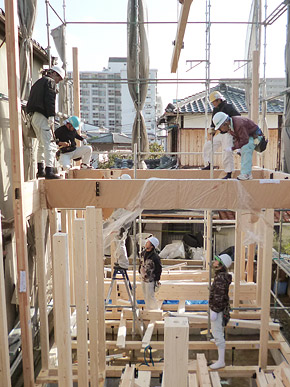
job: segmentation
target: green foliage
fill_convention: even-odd
[[[163,146],[158,144],[157,142],[154,142],[149,144],[149,151],[151,152],[163,152],[164,154],[164,148]],[[162,153],[159,155],[151,155],[150,154],[149,159],[160,159],[163,155]]]
[[[282,236],[281,247],[281,254],[285,254],[290,255],[290,239],[289,237],[283,238]],[[280,243],[279,239],[279,235],[278,233],[274,231],[274,235],[273,246],[275,249],[275,250],[279,252],[279,243]]]
[[[113,168],[115,164],[116,159],[132,159],[132,155],[130,154],[123,155],[119,153],[112,153],[108,155],[108,160],[103,162],[99,162],[98,164],[98,168],[101,169],[106,169]]]

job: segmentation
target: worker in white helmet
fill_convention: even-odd
[[[222,254],[219,256],[215,256],[214,260],[212,265],[215,271],[214,279],[210,288],[209,303],[211,324],[211,328],[215,343],[218,349],[218,361],[209,366],[212,369],[217,369],[225,366],[225,345],[224,328],[228,322],[230,317],[229,314],[229,287],[232,281],[232,276],[227,272],[232,263],[231,257],[227,254]]]
[[[159,244],[159,240],[156,237],[152,236],[146,240],[145,249],[142,253],[140,261],[139,274],[140,272],[141,278],[142,287],[145,303],[145,308],[150,310],[158,308],[157,301],[155,297],[155,290],[159,287],[160,283],[160,279],[162,271],[162,267],[160,258],[156,251]]]
[[[55,158],[55,149],[53,145],[53,134],[54,118],[56,113],[55,108],[56,93],[57,95],[56,85],[65,78],[65,70],[59,66],[53,66],[48,70],[43,72],[43,76],[34,83],[31,89],[26,108],[26,112],[32,116],[31,123],[38,141],[37,164],[38,169],[36,177],[44,177],[47,179],[57,179],[61,177],[53,173],[53,170]]]
[[[222,155],[223,165],[226,175],[223,179],[227,179],[231,178],[234,165],[233,152],[228,150],[232,147],[233,143],[232,137],[229,135],[225,135],[223,136],[219,133],[215,134],[214,129],[214,124],[212,119],[211,126],[211,134],[214,135],[213,140],[213,152],[216,152],[222,146]],[[240,116],[240,114],[235,108],[232,104],[227,103],[223,95],[218,91],[213,91],[209,96],[210,101],[214,107],[212,117],[219,112],[224,112],[230,116]],[[210,164],[212,148],[211,139],[205,143],[203,151],[204,164],[205,164],[204,170],[210,169]]]
[[[228,149],[228,151],[232,151],[240,148],[241,156],[241,174],[236,178],[239,180],[252,180],[252,162],[253,152],[260,143],[263,137],[263,134],[261,130],[255,122],[245,117],[230,117],[226,114],[222,112],[218,112],[213,118],[216,130],[219,129],[222,134],[227,134],[232,136],[233,140],[233,146]]]

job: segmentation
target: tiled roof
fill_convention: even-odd
[[[88,139],[88,142],[91,143],[98,143],[105,144],[103,143],[118,144],[131,144],[131,140],[129,137],[124,134],[120,133],[109,133],[107,134],[101,134],[95,137]]]
[[[223,83],[221,83],[216,86],[210,89],[210,93],[213,91],[219,91],[224,96],[228,103],[230,103],[241,113],[248,113],[248,111],[246,103],[245,90],[227,85]],[[206,104],[205,99],[205,92],[202,92],[178,101],[178,105],[180,113],[205,113],[206,106],[207,104],[208,112],[212,114],[213,106],[209,102]],[[284,104],[283,100],[274,99],[267,102],[267,113],[283,113],[284,109]],[[176,106],[174,113],[176,113],[177,109],[177,104],[175,101],[174,105]],[[260,112],[261,110],[261,102],[260,104]]]

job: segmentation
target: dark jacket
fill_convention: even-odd
[[[218,313],[224,310],[229,303],[229,287],[232,281],[232,277],[225,268],[221,268],[221,270],[216,271],[215,275],[214,280],[210,289],[209,304],[210,309]]]
[[[62,148],[60,149],[61,153],[65,153],[73,151],[76,149],[76,143],[75,138],[83,142],[84,138],[78,134],[76,130],[71,131],[65,126],[67,125],[63,125],[55,130],[55,134],[56,142],[67,142],[71,145],[68,147]]]
[[[257,137],[256,133],[259,128],[257,124],[256,124],[251,120],[245,117],[232,117],[234,133],[230,132],[233,136],[233,144],[234,142],[233,150],[242,148],[242,146],[246,145],[249,141],[250,136],[255,138]]]
[[[159,281],[162,271],[162,267],[161,263],[160,258],[155,249],[154,249],[150,251],[145,250],[142,254],[140,263],[139,272],[141,275],[142,279],[144,282],[148,282]]]
[[[223,112],[231,117],[235,116],[239,116],[241,115],[235,108],[232,104],[227,103],[226,99],[225,101],[224,99],[218,106],[213,109],[212,118],[213,118],[215,114],[219,112]],[[211,125],[211,127],[214,128],[215,126],[212,120]]]
[[[55,111],[56,89],[56,85],[55,81],[51,78],[47,76],[43,76],[43,77],[36,81],[32,87],[30,93],[26,108],[26,113],[31,113],[38,112],[47,117],[55,116]]]

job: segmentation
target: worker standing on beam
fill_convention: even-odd
[[[55,150],[53,144],[53,132],[55,112],[55,103],[57,91],[56,86],[59,82],[64,80],[65,72],[63,68],[59,66],[52,66],[49,70],[45,71],[40,79],[35,82],[31,89],[26,108],[26,112],[32,114],[32,119],[31,123],[38,141],[37,163],[38,169],[36,177],[44,177],[47,179],[58,179],[61,177],[53,173],[55,157]]]
[[[213,119],[211,123],[210,133],[213,137],[213,152],[216,152],[222,146],[222,151],[223,165],[226,175],[223,179],[227,179],[231,178],[234,165],[233,152],[228,150],[228,148],[232,147],[233,143],[232,137],[229,135],[225,135],[223,136],[219,133],[215,135],[214,125]],[[210,101],[214,107],[212,117],[213,118],[215,114],[219,112],[223,112],[229,115],[230,117],[235,116],[240,116],[240,114],[235,108],[232,104],[227,103],[223,95],[217,91],[213,91],[209,96]],[[210,170],[210,162],[212,149],[211,140],[210,140],[205,143],[203,151],[203,155],[205,167],[201,169],[206,170]]]
[[[241,174],[236,178],[239,180],[252,180],[252,160],[253,152],[260,143],[263,137],[263,134],[260,128],[251,120],[245,117],[241,117],[237,116],[232,117],[222,112],[217,112],[213,118],[213,121],[215,125],[215,130],[219,129],[222,135],[226,134],[232,136],[233,140],[233,146],[229,146],[225,151],[231,152],[234,150],[240,149],[241,155]]]
[[[232,276],[227,272],[232,263],[231,257],[227,254],[222,254],[219,256],[215,256],[212,265],[215,271],[214,280],[210,288],[209,303],[211,324],[211,328],[214,339],[213,340],[217,346],[218,350],[218,361],[209,366],[212,369],[216,369],[225,367],[225,345],[224,328],[227,324],[230,318],[229,311],[229,287],[232,281]]]
[[[160,284],[160,280],[162,269],[161,261],[159,256],[156,251],[159,244],[159,240],[156,237],[152,236],[146,240],[145,246],[145,250],[142,252],[139,270],[141,277],[142,288],[145,302],[145,308],[150,310],[158,308],[157,301],[155,297],[155,292]]]

